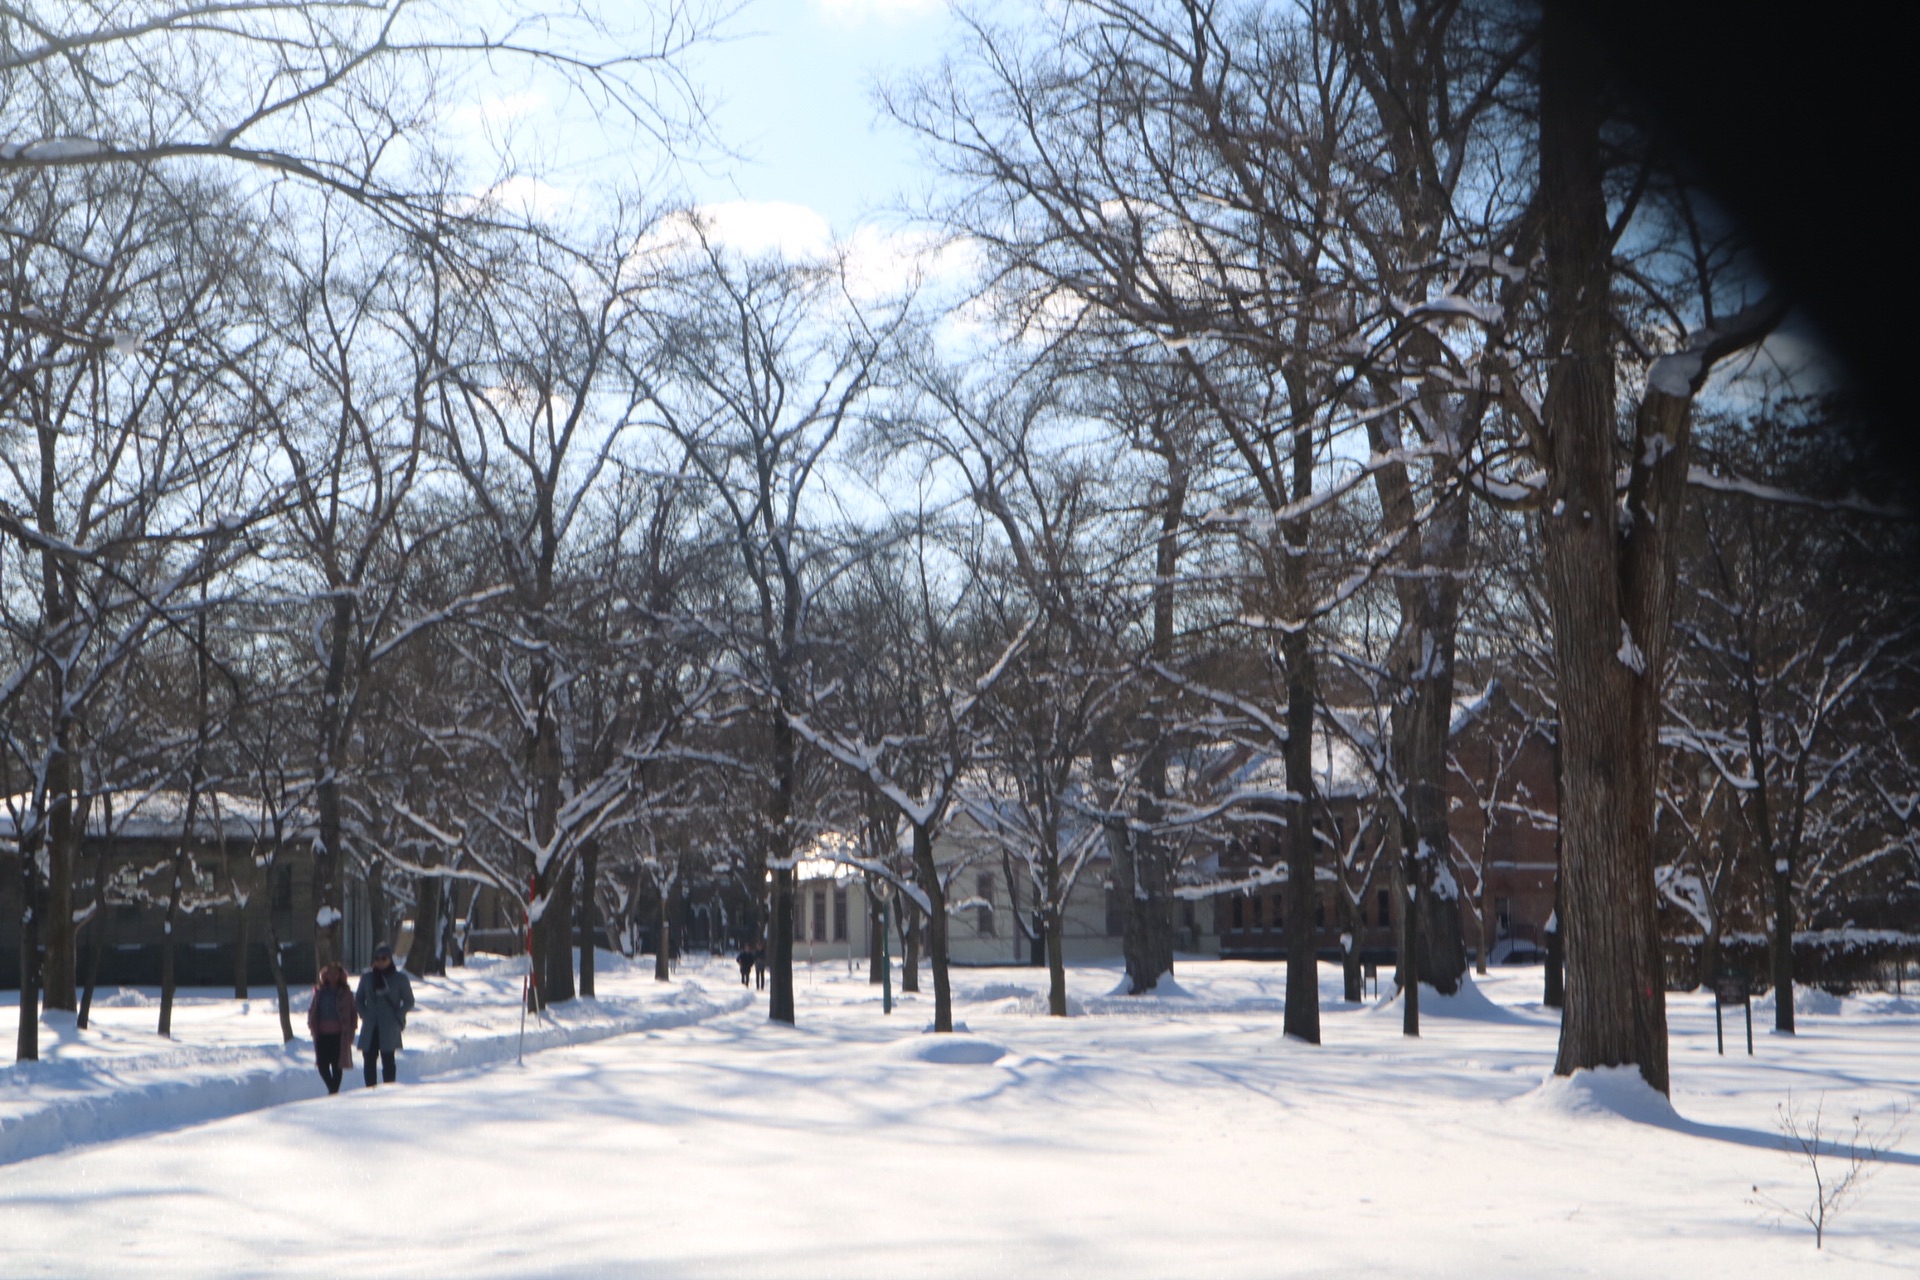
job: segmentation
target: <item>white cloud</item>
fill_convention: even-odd
[[[897,231],[870,224],[858,226],[848,237],[836,237],[826,217],[810,207],[795,202],[738,200],[706,204],[668,219],[637,248],[640,255],[673,254],[693,247],[696,220],[709,241],[744,256],[776,256],[797,262],[821,263],[838,258],[844,263],[849,288],[856,297],[876,299],[917,287],[943,288],[960,285],[976,267],[972,247],[922,231]]]
[[[713,241],[746,256],[777,255],[798,260],[815,260],[832,254],[833,236],[827,218],[807,206],[792,202],[737,200],[702,205],[695,210]]]
[[[491,132],[503,126],[510,126],[545,109],[550,101],[542,91],[530,89],[486,98],[458,106],[448,113],[447,120],[456,128],[466,131],[484,130]]]
[[[843,245],[850,289],[856,296],[877,297],[914,287],[940,289],[958,286],[971,276],[977,264],[972,245],[921,231],[895,231],[868,225],[859,227]]]
[[[529,175],[514,175],[480,193],[479,198],[510,212],[548,221],[567,209],[573,201],[574,193]]]

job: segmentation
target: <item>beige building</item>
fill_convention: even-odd
[[[1034,933],[1035,896],[1023,862],[1005,857],[969,818],[959,816],[935,843],[935,858],[948,885],[950,962],[960,966],[1021,965],[1044,962]],[[796,870],[795,958],[823,960],[849,956],[856,964],[870,954],[874,914],[870,911],[864,875],[844,863],[820,856],[805,858]],[[1120,959],[1124,916],[1113,898],[1107,857],[1103,850],[1090,857],[1070,892],[1063,923],[1065,961],[1078,963]],[[1184,900],[1176,905],[1180,951],[1218,954],[1213,912],[1202,904]],[[901,954],[897,917],[889,947],[894,956]]]

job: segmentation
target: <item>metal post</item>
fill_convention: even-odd
[[[1724,1057],[1724,1044],[1722,1006],[1719,992],[1716,988],[1714,995],[1714,1004],[1716,1019],[1716,1038],[1717,1050],[1720,1055]]]
[[[1746,1016],[1747,1044],[1749,1055],[1753,1056],[1754,1051],[1753,1044],[1753,1038],[1751,1004],[1750,996],[1745,1002]]]

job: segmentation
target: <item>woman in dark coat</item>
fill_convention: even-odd
[[[316,1065],[330,1095],[339,1092],[344,1071],[351,1069],[355,1029],[358,1022],[356,1001],[350,988],[344,967],[337,963],[330,963],[324,967],[311,995],[306,1021],[315,1047]]]
[[[364,1056],[364,1078],[367,1088],[376,1087],[376,1053],[385,1083],[395,1083],[397,1073],[394,1053],[400,1049],[407,1014],[415,1005],[408,976],[394,965],[391,947],[381,944],[375,948],[372,967],[360,980],[355,999],[362,1023],[359,1044]]]

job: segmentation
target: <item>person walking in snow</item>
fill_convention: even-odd
[[[742,987],[750,985],[751,976],[755,966],[757,953],[755,948],[750,943],[737,955],[737,963],[739,968]]]
[[[343,966],[335,962],[324,966],[310,998],[307,1023],[314,1045],[316,1065],[330,1095],[338,1093],[345,1070],[351,1069],[355,1029],[358,1022],[356,1001]]]
[[[371,969],[361,977],[354,1000],[362,1023],[358,1044],[364,1056],[364,1080],[368,1089],[376,1086],[376,1053],[379,1058],[380,1073],[386,1083],[394,1083],[397,1075],[395,1053],[402,1048],[402,1036],[407,1015],[415,1005],[408,976],[394,965],[392,948],[383,942],[375,948]]]

